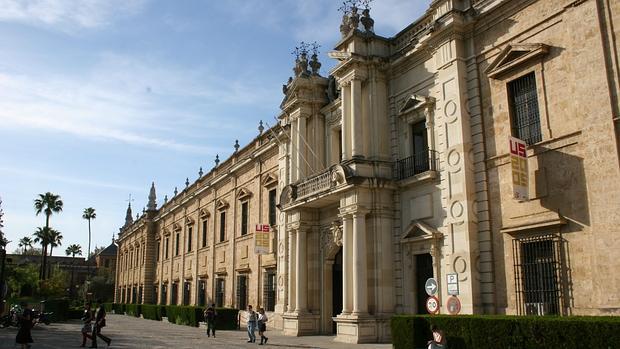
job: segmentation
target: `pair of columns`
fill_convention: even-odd
[[[362,316],[368,313],[368,276],[365,212],[360,211],[342,216],[343,222],[343,304],[342,315]],[[288,313],[305,313],[308,309],[308,272],[309,262],[307,258],[307,228],[299,227],[288,231],[289,245],[289,266],[288,275],[289,279],[288,306]]]

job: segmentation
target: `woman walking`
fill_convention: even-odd
[[[22,349],[30,348],[30,343],[34,343],[31,334],[31,329],[33,325],[32,318],[33,320],[33,315],[32,311],[27,303],[21,301],[21,305],[24,311],[19,316],[19,325],[20,327],[16,337],[16,343],[21,345]]]
[[[106,314],[104,306],[102,300],[97,300],[98,308],[95,317],[95,323],[93,327],[92,338],[92,343],[90,348],[97,348],[97,337],[98,337],[105,341],[108,347],[110,346],[111,340],[110,338],[101,334],[101,329],[106,326]]]
[[[261,338],[261,341],[259,345],[267,344],[268,338],[264,334],[266,331],[266,322],[268,321],[268,317],[265,313],[264,308],[259,308],[258,315],[258,324],[259,334]]]
[[[93,313],[91,308],[92,306],[91,302],[87,302],[84,307],[84,313],[82,318],[83,324],[81,331],[82,335],[82,343],[79,347],[85,347],[87,339],[89,339],[92,341],[93,337],[88,333],[92,333],[92,322],[94,318]]]

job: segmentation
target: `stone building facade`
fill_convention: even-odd
[[[209,245],[204,253],[211,258],[203,263],[192,255],[168,262],[151,262],[149,284],[161,286],[204,279],[214,292],[213,278],[238,276],[248,270],[260,305],[260,274],[268,267],[276,271],[274,325],[290,335],[335,334],[338,341],[355,343],[390,341],[389,320],[393,314],[426,312],[425,280],[436,278],[439,313],[559,315],[596,315],[620,313],[620,278],[604,271],[617,269],[620,200],[619,121],[620,61],[618,47],[620,3],[606,0],[434,0],[423,15],[390,39],[375,34],[369,10],[345,9],[339,42],[329,56],[337,62],[327,78],[320,75],[318,60],[303,48],[296,57],[295,74],[285,85],[279,125],[272,130],[275,140],[266,171],[254,159],[253,186],[240,179],[219,185],[217,167],[208,181],[200,180],[186,191],[201,193],[202,199],[185,199],[185,192],[159,210],[148,210],[143,218],[125,228],[120,247],[122,255],[124,238],[135,251],[146,245],[146,256],[165,238],[200,221],[202,202],[208,202],[209,214],[237,204],[245,188],[257,194],[268,172],[279,199],[272,256],[241,265],[234,248],[244,245],[243,237],[222,245]],[[229,291],[227,305],[239,305]],[[264,212],[265,208],[249,205],[251,212]],[[447,306],[458,297],[460,308]],[[523,186],[517,198],[515,183]]]
[[[175,196],[170,199],[165,198],[162,206],[157,208],[155,186],[151,187],[147,209],[133,221],[130,206],[127,211],[126,222],[119,235],[116,301],[124,303],[144,303],[190,305],[202,305],[214,303],[220,307],[243,307],[248,304],[260,304],[273,312],[275,305],[275,269],[276,265],[271,242],[269,254],[258,255],[254,253],[254,232],[256,224],[276,224],[277,147],[276,139],[261,130],[261,134],[247,146],[241,149],[237,146],[234,154],[224,162],[218,164],[207,174],[200,173],[195,183],[186,182],[186,188],[179,193],[175,187]]]

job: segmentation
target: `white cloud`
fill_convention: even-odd
[[[0,21],[10,21],[36,25],[51,26],[70,31],[81,28],[95,28],[108,25],[120,17],[133,15],[138,12],[144,7],[146,0],[0,0]]]

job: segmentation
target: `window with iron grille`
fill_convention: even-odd
[[[204,280],[200,280],[198,286],[198,305],[201,306],[205,306],[206,302],[206,281]]]
[[[176,282],[172,284],[171,296],[170,303],[172,305],[177,305],[178,301],[178,282],[177,284]]]
[[[159,240],[157,241],[156,250],[156,261],[159,261],[160,259],[160,254],[161,240]]]
[[[183,300],[182,301],[185,306],[189,305],[190,301],[191,282],[184,282],[183,296]]]
[[[188,253],[192,251],[192,233],[193,231],[192,227],[188,227],[187,245],[187,251]]]
[[[225,211],[220,213],[220,240],[218,241],[222,242],[225,241],[225,236],[226,236],[225,232],[226,228],[226,213]]]
[[[159,288],[158,285],[154,285],[153,288],[153,299],[151,303],[154,304],[158,304],[159,298],[158,300],[159,292],[158,293]]]
[[[169,239],[168,235],[165,239],[165,259],[168,259],[169,257]]]
[[[538,100],[535,73],[532,72],[524,76],[512,81],[508,85],[510,102],[512,129],[512,135],[524,141],[529,145],[540,142],[542,138]]]
[[[225,284],[225,279],[221,278],[218,278],[214,281],[216,281],[216,285],[215,298],[216,307],[223,307],[224,305]]]
[[[269,191],[269,222],[270,226],[275,226],[276,224],[276,189],[273,189]]]
[[[179,245],[180,235],[178,232],[175,237],[175,256],[178,256],[179,254]]]
[[[238,276],[237,277],[237,290],[236,294],[237,296],[237,300],[236,304],[238,309],[246,309],[247,307],[247,282],[248,278],[247,275],[240,275]]]
[[[162,284],[161,289],[161,295],[160,304],[164,304],[163,305],[167,304],[167,284]]]
[[[545,235],[533,237],[521,238],[513,240],[513,247],[515,275],[515,285],[518,315],[559,315],[561,311],[561,286],[560,279],[562,274],[561,243],[560,237],[556,235]]]
[[[144,287],[140,286],[138,288],[138,294],[137,303],[141,304],[142,303],[143,295],[143,288]]]
[[[276,295],[276,274],[275,270],[269,270],[263,275],[265,275],[263,291],[264,292],[263,297],[263,301],[264,307],[266,311],[275,311]]]
[[[207,245],[207,234],[208,220],[206,219],[205,218],[202,222],[202,247],[206,247]]]
[[[247,201],[242,203],[241,208],[241,235],[246,235],[248,232],[248,203]]]

